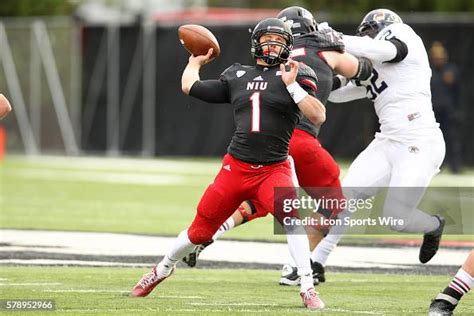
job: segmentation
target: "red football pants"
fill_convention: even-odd
[[[333,158],[321,145],[317,138],[310,134],[300,129],[295,129],[289,145],[289,153],[294,160],[296,173],[299,184],[308,194],[314,198],[319,198],[323,195],[340,199],[343,198],[339,177],[340,171],[339,167]],[[259,205],[258,201],[250,201],[254,205],[255,213],[245,218],[250,221],[255,218],[267,216],[268,212]],[[331,210],[334,217],[341,210]],[[325,192],[321,188],[329,188]]]
[[[290,141],[289,154],[294,158],[296,172],[299,184],[302,188],[311,187],[330,187],[339,188],[341,187],[339,179],[340,171],[339,167],[332,156],[323,148],[317,138],[306,132],[296,128]]]
[[[211,240],[213,235],[218,229],[234,212],[243,201],[248,200],[252,200],[258,202],[259,207],[268,214],[283,214],[282,211],[274,209],[274,205],[283,205],[279,203],[274,200],[280,201],[287,198],[295,199],[297,196],[291,178],[291,170],[288,161],[267,165],[253,165],[239,160],[233,157],[229,154],[226,154],[223,160],[223,164],[221,169],[214,181],[206,190],[199,203],[197,209],[197,213],[188,231],[189,240],[194,244],[201,244]],[[286,190],[278,196],[274,196],[274,188],[281,187],[290,188]],[[294,211],[284,216],[297,216]],[[277,219],[281,222],[279,215],[277,215]]]

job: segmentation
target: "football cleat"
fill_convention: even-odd
[[[445,300],[435,300],[437,299],[433,300],[429,308],[428,316],[449,316],[453,315],[453,310],[454,310],[456,306]]]
[[[156,272],[157,266],[155,265],[150,272],[143,275],[143,276],[133,289],[132,288],[131,296],[138,297],[144,297],[148,295],[155,287],[167,278],[171,276],[176,268],[173,267],[167,276],[162,277],[158,277],[157,270]]]
[[[214,240],[211,240],[203,244],[197,245],[193,251],[182,259],[182,261],[186,263],[189,267],[195,267],[197,262],[197,260],[201,252],[208,246],[214,242]]]
[[[319,298],[318,293],[313,289],[315,288],[310,288],[304,292],[300,292],[300,295],[303,301],[304,306],[308,308],[309,309],[322,310],[325,306],[324,302]]]
[[[288,264],[285,264],[282,269],[281,276],[279,283],[281,285],[291,286],[295,286],[300,285],[300,276],[298,276],[297,272],[297,268],[292,266]]]
[[[300,277],[297,273],[297,268],[292,266],[288,264],[285,264],[282,269],[281,276],[279,283],[281,285],[291,286],[295,286],[300,285]],[[312,261],[311,265],[313,272],[313,285],[317,285],[322,282],[325,282],[324,269],[318,262],[313,263]],[[323,281],[320,279],[321,277]]]
[[[438,250],[440,244],[441,238],[445,224],[445,219],[442,217],[437,215],[433,215],[438,219],[440,223],[438,228],[432,232],[424,234],[423,242],[420,249],[419,258],[420,263],[426,263],[431,260]]]
[[[316,285],[320,283],[324,283],[326,281],[325,276],[325,269],[320,263],[315,261],[316,262],[311,261],[311,266],[313,274],[314,284]]]

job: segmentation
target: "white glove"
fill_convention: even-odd
[[[321,22],[323,23],[318,23],[318,29],[319,31],[327,29],[332,29],[332,27],[327,23],[329,22]]]

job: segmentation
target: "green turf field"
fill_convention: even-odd
[[[133,159],[74,158],[48,157],[27,158],[20,156],[9,156],[0,166],[0,181],[1,228],[40,229],[117,232],[174,236],[190,224],[194,216],[196,206],[207,185],[211,183],[220,168],[220,159],[208,160],[162,159],[151,160]],[[254,221],[249,225],[244,225],[226,234],[224,238],[285,241],[284,236],[274,235],[272,216],[268,217]],[[443,186],[474,186],[474,173],[469,172],[459,176],[441,174],[435,177],[432,185]],[[472,239],[472,236],[454,236],[446,235],[446,238]],[[401,238],[414,238],[407,235],[397,235]],[[342,165],[344,174],[346,165]]]
[[[178,269],[175,275],[155,289],[147,298],[132,298],[127,295],[145,269],[51,267],[45,268],[34,268],[2,267],[1,286],[0,290],[2,299],[54,299],[56,303],[57,313],[74,315],[91,314],[99,315],[104,314],[139,315],[150,314],[243,315],[251,314],[268,315],[291,315],[312,313],[303,307],[296,287],[284,287],[277,285],[278,271],[255,270],[212,270]],[[425,315],[431,298],[449,282],[450,278],[446,276],[427,276],[329,273],[328,282],[316,287],[327,306],[324,315]],[[467,296],[458,308],[456,315],[471,315],[474,310],[474,300]]]
[[[191,222],[196,205],[205,189],[220,168],[220,160],[155,159],[157,160],[46,157],[28,158],[20,156],[10,156],[0,164],[0,228],[117,232],[174,236]],[[146,269],[50,267],[16,267],[0,266],[0,299],[55,299],[59,314],[118,314],[127,315],[158,314],[236,314],[284,314],[291,315],[310,312],[302,307],[297,288],[281,287],[277,285],[279,271],[247,270],[225,270],[179,269],[175,276],[146,299],[129,298],[127,294]],[[389,275],[365,273],[328,273],[328,283],[317,288],[328,307],[324,314],[425,315],[431,298],[451,280],[452,276]],[[284,241],[284,236],[274,236],[272,218],[268,217],[243,226],[225,235],[225,238]],[[440,186],[473,186],[473,171],[459,176],[443,174],[436,177],[432,184]],[[473,315],[474,300],[467,295],[456,314]],[[447,236],[444,238],[472,239],[472,236]],[[11,315],[23,315],[20,311]]]
[[[194,162],[187,160],[172,160],[76,159],[52,158],[25,159],[21,157],[12,157],[5,160],[0,170],[2,177],[0,199],[2,207],[0,224],[2,228],[42,229],[117,232],[163,235],[175,235],[190,224],[194,216],[197,203],[207,186],[212,182],[220,167],[219,160]],[[273,236],[272,219],[268,217],[242,229],[239,233],[231,232],[228,237],[251,239],[284,239],[279,236]]]

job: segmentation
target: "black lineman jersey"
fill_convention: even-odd
[[[325,105],[332,89],[333,71],[326,62],[321,54],[322,51],[333,51],[344,52],[344,45],[339,34],[332,30],[322,30],[295,37],[293,50],[291,54],[292,58],[307,65],[314,70],[318,78],[318,89],[315,96]],[[310,122],[307,118],[303,118],[297,126],[298,128],[308,132],[316,137],[319,132],[319,128]]]
[[[236,129],[227,151],[236,158],[245,162],[256,164],[269,164],[279,162],[287,159],[290,139],[296,125],[302,117],[302,113],[289,94],[281,78],[281,72],[279,66],[265,67],[260,65],[252,66],[246,66],[236,63],[231,66],[223,72],[220,79],[227,88],[228,102],[233,105]],[[308,93],[315,97],[317,80],[313,70],[304,65],[299,68],[297,80]]]

